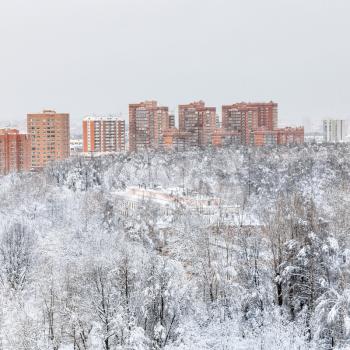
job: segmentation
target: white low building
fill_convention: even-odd
[[[81,139],[71,139],[70,142],[70,155],[74,156],[75,155],[81,154],[83,151],[83,140]]]
[[[178,188],[160,189],[162,188],[152,189],[133,186],[127,188],[123,191],[119,191],[115,192],[116,197],[119,201],[120,212],[125,216],[131,215],[134,211],[150,202],[158,207],[162,215],[172,215],[176,211],[183,210],[202,217],[205,223],[210,224],[221,222],[231,223],[235,221],[239,212],[239,205],[227,205],[222,199],[198,194],[183,194],[183,189]]]

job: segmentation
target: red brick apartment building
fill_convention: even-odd
[[[35,170],[42,169],[49,161],[62,160],[68,158],[70,155],[70,127],[69,114],[65,113],[57,113],[52,110],[45,110],[41,113],[27,114],[27,131],[32,140],[31,163],[31,167]]]
[[[187,104],[178,105],[179,129],[175,128],[175,121],[173,117],[169,117],[167,107],[158,107],[155,101],[129,105],[129,118],[130,122],[129,131],[129,150],[134,151],[146,148],[155,148],[162,147],[167,150],[184,150],[194,147],[204,147],[209,145],[218,146],[225,146],[233,144],[260,146],[304,143],[304,131],[303,127],[295,128],[278,128],[278,104],[271,101],[266,103],[250,103],[242,102],[222,106],[222,122],[220,127],[215,107],[207,107],[203,101],[198,101]]]
[[[294,128],[290,127],[284,127],[286,128],[277,129],[278,134],[277,135],[277,144],[281,145],[294,144],[300,144],[304,143],[304,127],[298,127]]]
[[[189,133],[189,137],[188,142],[189,147],[202,146],[206,146],[212,144],[212,138],[213,134],[216,129],[216,107],[206,107],[204,101],[198,101],[187,104],[179,105],[178,109],[179,113],[179,131]]]
[[[247,103],[243,102],[230,105],[226,105],[222,106],[222,130],[221,134],[229,140],[230,136],[232,141],[240,141],[241,144],[260,146],[270,145],[299,144],[304,142],[304,127],[293,128],[289,127],[285,128],[278,128],[278,104],[271,101],[267,103]],[[215,142],[218,145],[225,143],[220,138],[217,132]]]
[[[173,122],[172,118],[169,118],[169,114],[168,107],[158,106],[157,101],[147,101],[129,105],[129,151],[137,151],[151,148],[158,148],[162,147],[163,141],[163,131],[169,128]]]
[[[110,152],[119,152],[125,150],[125,121],[114,117],[88,117],[83,119],[83,152],[95,152],[99,153]]]
[[[189,147],[189,141],[191,138],[191,133],[186,131],[180,131],[176,128],[172,128],[165,130],[163,133],[163,148],[166,150],[186,151]]]
[[[267,130],[263,128],[258,129],[254,133],[254,145],[257,146],[282,145],[295,144],[300,144],[304,143],[304,127],[298,127],[294,128],[290,127],[284,128],[279,128],[275,130]]]
[[[217,147],[226,146],[234,144],[241,144],[241,133],[237,131],[230,130],[226,130],[222,128],[219,128],[214,131],[212,138],[212,144]]]
[[[227,131],[234,131],[240,134],[241,142],[242,144],[251,145],[255,144],[254,132],[258,130],[263,131],[261,130],[271,131],[277,129],[278,115],[278,104],[271,101],[267,103],[247,103],[243,102],[230,105],[222,105],[222,128]]]
[[[31,168],[31,141],[29,136],[25,134],[20,134],[17,129],[0,129],[0,174],[5,175],[12,172],[16,172],[29,171]]]

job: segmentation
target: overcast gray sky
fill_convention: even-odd
[[[27,112],[35,112],[47,108],[70,113],[74,125],[80,125],[80,119],[87,114],[122,113],[126,119],[128,103],[148,99],[155,99],[174,110],[178,104],[201,98],[219,110],[223,103],[273,100],[279,103],[279,117],[281,124],[316,123],[324,117],[349,117],[350,91],[350,0],[0,0],[0,121],[24,121]]]

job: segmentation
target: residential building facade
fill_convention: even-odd
[[[15,172],[29,171],[31,168],[31,141],[29,135],[25,134],[21,134],[17,129],[0,129],[0,175],[7,175],[8,173]]]
[[[278,104],[271,101],[267,103],[248,103],[244,102],[227,105],[222,105],[222,126],[224,130],[233,131],[238,132],[241,136],[240,143],[248,145],[254,145],[256,140],[261,140],[264,129],[266,131],[272,131],[277,128],[278,118]],[[256,137],[254,135],[254,131],[259,131]]]
[[[168,107],[158,106],[157,101],[147,101],[129,105],[129,151],[138,151],[153,148],[158,148],[162,147],[163,141],[163,132],[169,128],[173,122],[169,117]]]
[[[176,128],[170,128],[172,129],[168,129],[163,132],[163,148],[166,150],[184,151],[188,150],[191,146],[190,143],[191,137],[191,133],[189,132],[184,131],[180,131]]]
[[[234,144],[252,146],[268,146],[290,144],[299,144],[304,142],[304,129],[300,127],[296,128],[278,128],[278,104],[272,101],[268,102],[242,102],[222,106],[222,121],[217,114],[215,107],[207,107],[203,100],[178,105],[179,128],[175,128],[175,116],[169,115],[166,107],[158,107],[156,100],[129,105],[129,117],[130,127],[129,150],[134,151],[147,148],[163,148],[167,150],[184,150],[195,147],[218,146],[226,146]]]
[[[68,113],[57,113],[52,110],[45,110],[41,113],[27,114],[27,131],[31,138],[32,143],[31,148],[31,165],[32,169],[37,170],[44,168],[48,162],[59,160],[64,160],[70,156],[70,119]]]
[[[217,125],[216,111],[216,107],[206,107],[204,101],[198,101],[187,104],[179,105],[178,109],[179,111],[179,132],[186,132],[190,133],[189,142],[190,147],[194,147],[201,146],[199,147],[207,146],[212,144],[212,137]]]
[[[346,132],[347,132],[346,127],[347,129],[346,120],[327,119],[323,121],[323,141],[326,142],[344,142],[347,135]]]
[[[120,152],[125,150],[125,121],[114,117],[86,117],[83,121],[83,151],[91,153],[92,152],[100,153],[111,152]]]
[[[296,128],[290,127],[284,127],[286,128],[281,128],[277,129],[277,143],[278,145],[299,144],[303,144],[304,142],[304,127],[294,127]]]

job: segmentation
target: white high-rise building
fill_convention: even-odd
[[[346,125],[346,121],[344,120],[328,119],[327,120],[323,120],[323,141],[326,142],[344,142],[347,134]]]

